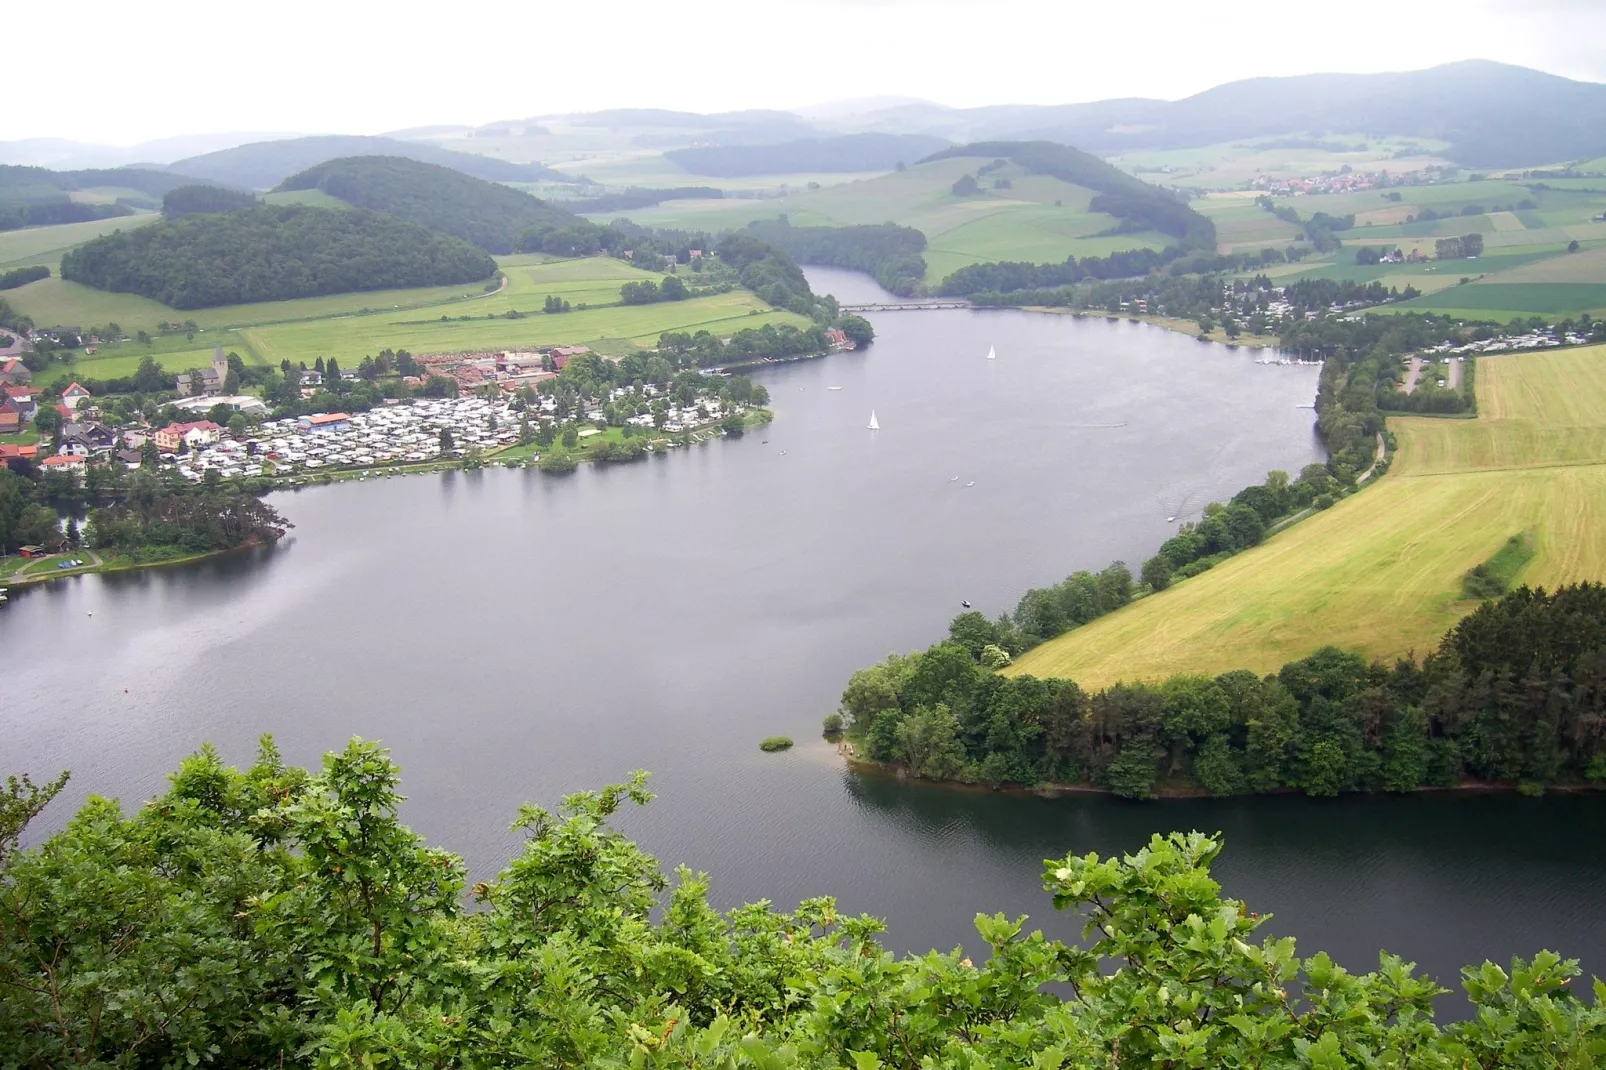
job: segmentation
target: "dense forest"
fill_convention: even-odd
[[[491,253],[506,254],[514,252],[521,233],[533,227],[562,227],[576,222],[573,214],[505,185],[476,178],[447,167],[394,156],[363,156],[329,160],[283,180],[278,190],[319,190],[354,206],[382,212],[470,242]]]
[[[853,269],[871,274],[883,288],[902,297],[913,294],[925,275],[926,263],[922,256],[926,246],[926,236],[919,230],[890,223],[839,227],[793,227],[783,218],[778,221],[757,221],[749,224],[747,230],[763,241],[782,250],[799,262]]]
[[[892,171],[897,165],[912,163],[950,144],[943,138],[917,134],[860,133],[820,138],[806,138],[777,144],[711,145],[669,150],[664,156],[691,174],[724,177],[763,175]]]
[[[1044,896],[1082,923],[1082,941],[1068,944],[1025,929],[1025,917],[977,913],[978,958],[959,950],[897,957],[880,946],[881,921],[840,913],[833,898],[808,898],[786,913],[763,901],[719,913],[709,905],[710,878],[682,866],[672,876],[612,826],[622,809],[651,803],[645,774],[547,806],[524,804],[512,823],[523,844],[499,874],[471,886],[462,857],[430,844],[399,821],[400,772],[380,746],[355,739],[313,771],[288,766],[267,736],[243,773],[206,746],[182,762],[164,793],[131,812],[97,793],[38,846],[18,848],[28,825],[65,787],[66,775],[42,784],[14,776],[0,795],[0,1064],[30,1070],[75,1066],[562,1068],[613,1070],[911,1070],[1373,1067],[1589,1067],[1606,1051],[1606,1007],[1582,991],[1577,963],[1551,954],[1463,970],[1464,1020],[1440,1026],[1432,1015],[1446,989],[1385,952],[1375,973],[1349,974],[1323,953],[1299,958],[1293,940],[1256,933],[1267,920],[1247,904],[1223,898],[1209,871],[1223,844],[1201,833],[1161,835],[1123,859],[1076,852],[1043,863]]]
[[[1122,684],[1089,694],[1071,681],[999,676],[987,656],[987,647],[1010,648],[1011,632],[972,612],[955,619],[947,642],[855,673],[842,696],[842,713],[872,760],[899,764],[917,776],[987,784],[1093,784],[1136,799],[1164,790],[1202,790],[1218,795],[1295,790],[1311,795],[1458,786],[1466,782],[1512,784],[1534,795],[1553,785],[1606,784],[1606,586],[1582,583],[1549,593],[1523,588],[1481,605],[1420,662],[1406,656],[1389,666],[1329,647],[1263,678],[1242,670],[1209,677],[1182,673],[1158,685]]]
[[[61,277],[102,289],[140,294],[181,310],[357,291],[477,282],[491,277],[497,268],[489,256],[465,242],[433,233],[421,226],[375,212],[291,206],[261,206],[228,213],[186,216],[104,236],[70,250],[62,259]]]
[[[960,146],[932,154],[930,160],[961,157],[981,157],[1011,160],[1032,173],[1043,174],[1093,190],[1097,195],[1090,206],[1095,211],[1111,214],[1125,225],[1120,230],[1157,230],[1179,240],[1184,247],[1214,251],[1217,244],[1214,224],[1168,191],[1134,177],[1099,158],[1065,144],[1043,141],[992,141]]]
[[[235,190],[213,185],[189,185],[175,188],[164,195],[162,202],[163,214],[170,218],[188,215],[226,212],[254,206],[258,203],[255,195],[248,191]]]

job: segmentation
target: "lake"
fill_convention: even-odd
[[[1135,568],[1185,518],[1278,467],[1292,472],[1321,456],[1312,429],[1317,368],[1256,365],[1254,351],[1213,345],[1148,326],[999,310],[879,313],[876,344],[860,352],[762,369],[777,419],[765,429],[637,463],[555,477],[515,469],[370,480],[280,494],[273,500],[297,528],[275,549],[168,571],[74,579],[16,593],[0,614],[0,771],[75,771],[68,801],[46,814],[54,825],[90,790],[135,803],[163,789],[163,776],[204,740],[243,765],[259,732],[273,732],[289,760],[310,764],[354,734],[385,741],[402,767],[407,820],[433,841],[464,854],[478,880],[518,849],[507,827],[518,806],[652,769],[659,800],[621,823],[663,862],[710,871],[718,904],[835,894],[844,909],[890,918],[889,945],[906,949],[974,945],[975,912],[1031,913],[1035,924],[1072,936],[1038,887],[1042,859],[1067,852],[1134,850],[1155,830],[1222,830],[1228,846],[1216,870],[1228,893],[1277,916],[1271,927],[1364,970],[1385,946],[1451,982],[1460,963],[1553,947],[1603,971],[1606,807],[1599,798],[1262,798],[1133,804],[1100,797],[1057,799],[942,788],[847,772],[817,732],[853,669],[938,639],[964,599],[994,616],[1029,588],[1122,558]],[[862,275],[811,270],[816,289],[853,301],[881,295]],[[782,732],[800,740],[790,753],[761,754],[758,739]]]

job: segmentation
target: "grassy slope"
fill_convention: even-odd
[[[618,213],[644,225],[717,229],[739,227],[752,220],[787,216],[794,225],[844,225],[894,222],[921,230],[929,241],[927,281],[936,282],[963,265],[1002,260],[1061,262],[1069,255],[1087,256],[1146,246],[1160,248],[1170,240],[1159,234],[1135,234],[1104,238],[1092,237],[1115,224],[1113,218],[1086,210],[1093,192],[1045,175],[1029,175],[1014,164],[981,177],[982,192],[972,197],[955,197],[950,189],[962,174],[972,174],[987,161],[972,157],[939,160],[876,177],[772,199],[671,202],[651,208]],[[1011,189],[993,189],[991,183],[1000,176],[1012,182]]]
[[[0,232],[0,269],[43,264],[56,268],[64,252],[74,246],[119,229],[127,229],[153,222],[160,218],[159,213],[152,212],[101,220]]]
[[[181,334],[157,337],[150,350],[169,372],[203,365],[212,346],[220,344],[251,362],[312,361],[319,356],[334,356],[347,363],[387,347],[426,353],[584,342],[610,353],[653,343],[662,331],[707,329],[723,334],[768,323],[803,323],[802,318],[772,309],[746,291],[647,306],[596,308],[549,317],[538,312],[546,295],[560,295],[574,305],[616,302],[622,282],[660,277],[604,257],[557,261],[534,254],[498,258],[509,284],[500,292],[484,296],[474,287],[443,287],[359,293],[183,312],[131,295],[106,293],[54,278],[6,292],[10,303],[42,324],[101,324],[114,320],[130,335],[143,328],[154,335],[156,322],[193,319],[202,330],[192,341]],[[146,348],[126,342],[53,369],[35,380],[42,384],[70,378],[110,378],[131,373]],[[509,310],[536,314],[517,319],[500,318]]]
[[[1477,379],[1481,415],[1476,421],[1399,418],[1389,421],[1400,442],[1394,470],[1379,483],[1211,570],[1025,654],[1010,672],[1073,678],[1093,687],[1121,680],[1156,679],[1177,671],[1218,672],[1240,667],[1265,672],[1328,643],[1383,657],[1428,649],[1473,603],[1461,599],[1458,580],[1465,570],[1489,558],[1515,533],[1534,530],[1538,552],[1520,580],[1548,586],[1606,575],[1606,346],[1579,350],[1481,359]]]

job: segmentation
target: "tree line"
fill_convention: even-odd
[[[185,216],[103,236],[67,251],[62,260],[62,278],[103,289],[140,294],[179,309],[279,300],[357,291],[480,282],[496,273],[495,261],[467,243],[374,211],[262,205],[231,212]]]
[[[236,190],[214,185],[199,184],[178,187],[167,192],[162,198],[162,210],[165,217],[174,218],[187,215],[226,212],[254,206],[259,202],[253,192],[242,190]]]
[[[43,265],[16,268],[0,273],[0,290],[14,289],[32,282],[51,277],[51,268]]]
[[[1606,586],[1585,583],[1548,592],[1524,588],[1484,604],[1461,622],[1420,662],[1408,656],[1388,665],[1328,646],[1265,677],[1241,670],[1212,677],[1181,673],[1159,684],[1121,684],[1089,693],[1072,681],[998,675],[991,647],[1008,653],[1016,632],[975,612],[956,617],[947,640],[917,654],[893,656],[852,676],[841,698],[842,715],[871,760],[899,765],[918,777],[984,784],[1092,784],[1131,798],[1148,798],[1162,790],[1230,795],[1295,790],[1318,797],[1358,791],[1406,791],[1474,782],[1508,784],[1535,795],[1554,785],[1606,784]]]
[[[926,274],[926,263],[922,255],[926,247],[926,237],[921,231],[892,223],[836,227],[792,227],[785,218],[777,221],[754,221],[746,229],[761,240],[785,252],[800,263],[840,267],[870,273],[884,289],[901,296],[912,296]]]
[[[895,956],[880,944],[881,921],[842,913],[831,897],[806,898],[788,913],[764,901],[716,912],[708,876],[681,866],[671,875],[614,827],[622,810],[651,803],[646,776],[519,809],[511,828],[523,840],[501,872],[471,886],[464,860],[400,823],[401,773],[379,745],[354,739],[312,771],[289,766],[266,735],[243,772],[206,745],[179,764],[164,792],[136,810],[94,793],[60,829],[21,849],[27,825],[64,791],[67,774],[41,784],[14,775],[0,794],[0,1063],[29,1070],[66,1066],[371,1067],[806,1070],[1026,1067],[1084,1070],[1159,1067],[1594,1066],[1606,1039],[1606,1008],[1582,992],[1577,962],[1551,954],[1464,969],[1462,1020],[1438,1024],[1433,1003],[1448,990],[1386,952],[1374,973],[1350,974],[1323,952],[1300,958],[1293,940],[1257,933],[1267,918],[1223,894],[1210,872],[1223,844],[1201,833],[1160,835],[1121,859],[1076,852],[1044,862],[1040,884],[1055,908],[1081,920],[1083,939],[1068,943],[1025,928],[1025,917],[978,913],[976,961],[962,950]]]
[[[22,545],[80,545],[134,557],[158,557],[229,549],[250,542],[271,542],[282,536],[290,524],[259,496],[270,487],[267,483],[243,481],[221,482],[213,472],[202,483],[193,485],[172,469],[158,473],[145,466],[131,472],[119,463],[89,465],[81,479],[64,472],[44,471],[25,459],[13,459],[0,466],[0,553],[13,553]],[[77,523],[87,512],[88,522],[81,533]]]

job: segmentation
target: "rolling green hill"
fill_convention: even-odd
[[[252,189],[271,189],[292,175],[329,160],[358,156],[394,156],[447,167],[470,176],[494,182],[531,182],[565,177],[538,164],[517,164],[489,157],[443,149],[428,143],[364,136],[319,136],[253,143],[177,161],[169,166],[175,172]]]
[[[1019,142],[995,141],[959,146],[936,153],[928,159],[977,158],[1011,160],[1032,175],[1044,175],[1096,191],[1088,206],[1091,211],[1105,213],[1121,221],[1117,232],[1160,231],[1191,247],[1213,251],[1216,244],[1215,225],[1171,193],[1120,170],[1097,157],[1070,146],[1044,141]]]
[[[135,214],[135,207],[121,201],[98,203],[72,196],[79,190],[114,188],[122,190],[129,196],[147,199],[150,206],[174,188],[194,184],[194,180],[178,174],[133,168],[54,171],[39,167],[17,166],[0,166],[0,231],[32,227],[87,222]]]
[[[478,179],[446,167],[393,156],[362,156],[329,160],[284,180],[275,192],[318,190],[353,206],[383,212],[468,241],[493,254],[513,253],[520,233],[531,227],[565,225],[577,221],[573,214],[510,187]]]
[[[701,146],[672,150],[663,155],[692,174],[719,177],[809,173],[843,173],[893,170],[900,163],[912,163],[947,146],[946,139],[920,135],[900,135],[880,133],[859,133],[827,138],[811,138],[770,145],[733,145]]]
[[[490,256],[466,242],[434,233],[424,227],[377,212],[267,205],[226,213],[194,215],[102,236],[68,252],[62,259],[61,278],[104,290],[140,294],[180,310],[358,291],[442,285],[486,279],[496,271]]]

